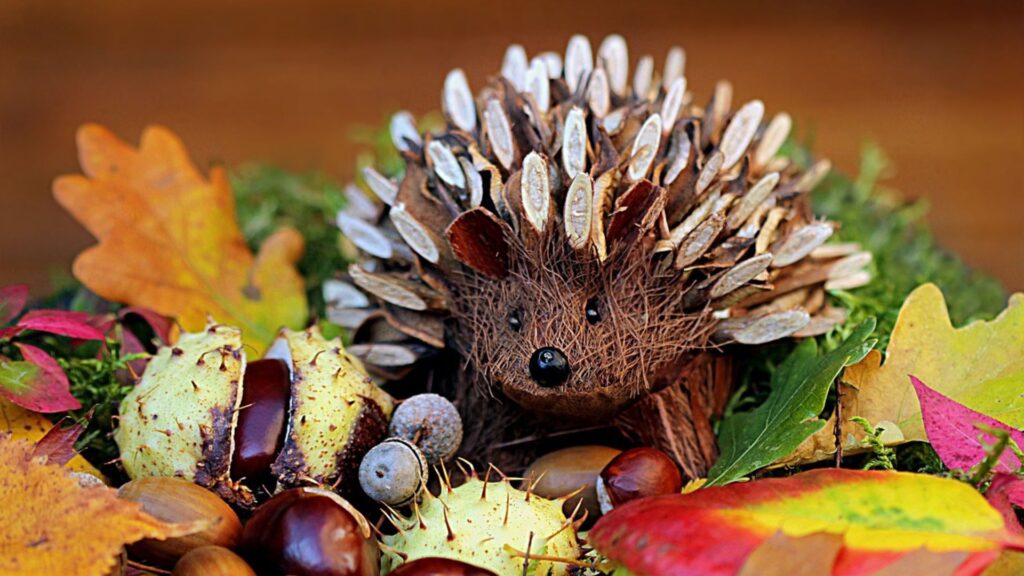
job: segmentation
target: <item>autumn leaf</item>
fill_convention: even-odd
[[[186,330],[202,330],[210,314],[216,321],[241,327],[247,343],[262,351],[281,327],[301,328],[308,315],[303,280],[294,267],[303,252],[303,237],[293,229],[284,228],[266,240],[257,256],[252,255],[238,226],[231,189],[223,169],[213,167],[208,180],[194,167],[180,139],[163,127],[150,127],[144,132],[139,149],[127,145],[102,126],[84,125],[78,132],[79,157],[84,174],[59,177],[54,184],[54,197],[100,241],[79,255],[73,264],[74,275],[93,291],[106,299],[147,308],[177,319]]]
[[[115,558],[124,545],[146,538],[160,539],[188,534],[203,528],[205,523],[167,524],[143,512],[139,504],[117,498],[117,491],[105,486],[83,487],[61,467],[33,454],[29,443],[4,436],[0,438],[0,526],[0,574],[56,574],[103,575],[114,565]]]
[[[0,396],[21,406],[36,412],[49,413],[78,409],[82,405],[70,394],[68,378],[55,359],[39,348],[18,341],[15,345],[22,354],[24,360],[0,362]]]
[[[822,429],[825,424],[818,416],[824,408],[828,392],[835,378],[846,365],[859,362],[876,342],[868,339],[874,329],[874,319],[869,319],[859,325],[841,345],[830,352],[819,354],[815,339],[807,339],[801,342],[773,375],[770,394],[763,404],[752,411],[734,414],[722,421],[718,440],[720,456],[708,474],[708,486],[719,485],[735,481],[759,469],[767,466],[793,451],[804,440]]]
[[[977,574],[1005,549],[1024,549],[1024,536],[1010,531],[1001,516],[970,485],[955,480],[920,474],[834,469],[818,469],[785,478],[773,478],[704,489],[695,492],[639,499],[616,508],[601,518],[589,532],[589,543],[600,553],[635,576],[735,575],[754,554],[771,554],[757,549],[780,533],[794,539],[822,533],[840,536],[842,544],[829,573],[838,575],[873,574],[911,555],[921,559],[921,549],[945,556],[946,563],[959,558],[956,574]],[[828,550],[827,537],[818,542],[803,544]]]
[[[43,415],[18,406],[0,397],[0,436],[10,435],[13,439],[27,441],[34,445],[40,442],[52,429],[54,425]],[[103,474],[79,454],[70,459],[64,466],[68,470],[88,473],[103,479]]]
[[[1008,526],[1016,532],[1024,534],[1024,529],[1018,520],[1016,511],[1014,507],[1024,508],[1024,478],[1006,472],[997,472],[985,493],[985,497],[989,504],[1003,515]]]
[[[934,284],[924,284],[908,295],[901,309],[886,352],[884,365],[880,353],[872,351],[859,363],[846,369],[840,389],[843,421],[841,425],[844,451],[860,451],[865,432],[849,419],[857,415],[886,430],[883,439],[889,444],[927,440],[918,399],[907,375],[914,374],[936,391],[962,405],[1017,429],[1024,428],[1024,351],[1024,294],[1013,294],[1005,310],[992,321],[978,321],[961,328],[952,327],[941,291]],[[832,418],[823,430],[810,437],[791,454],[777,463],[781,465],[805,464],[828,458],[835,453]]]
[[[1018,446],[1024,446],[1024,434],[992,418],[966,407],[934,390],[914,376],[909,376],[921,406],[924,424],[928,440],[944,464],[951,469],[969,470],[986,458],[987,452],[979,439],[984,438],[988,444],[994,444],[997,440],[993,435],[980,431],[976,425],[980,424],[992,428],[1005,430]],[[1013,472],[1021,468],[1022,462],[1011,450],[1004,450],[993,469],[998,472]]]

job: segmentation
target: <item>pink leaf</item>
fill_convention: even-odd
[[[174,323],[172,319],[161,315],[147,308],[134,306],[125,308],[119,311],[118,316],[123,323],[130,316],[134,315],[140,317],[153,331],[155,336],[159,339],[161,343],[167,343],[170,338],[170,333]]]
[[[33,456],[47,456],[48,461],[62,466],[71,460],[77,453],[73,446],[85,430],[85,426],[80,422],[66,428],[61,426],[68,417],[64,417],[58,422],[41,438],[36,443],[33,449]],[[92,418],[90,413],[85,419]]]
[[[58,310],[34,310],[29,312],[18,322],[17,326],[25,329],[34,330],[86,340],[104,340],[104,334],[98,329],[90,324],[90,316],[83,312],[77,312]]]
[[[58,412],[81,408],[80,403],[70,394],[67,376],[56,361],[44,351],[34,346],[22,343],[15,343],[25,360],[0,363],[0,395],[18,405],[30,410],[43,413]]]
[[[995,474],[985,496],[990,505],[1001,513],[1010,529],[1019,533],[1024,533],[1024,529],[1019,522],[1014,506],[1024,508],[1024,479],[1012,474],[1000,472]]]
[[[21,327],[17,326],[8,326],[10,327],[0,328],[0,340],[10,339],[24,331],[25,329]]]
[[[20,313],[26,305],[29,294],[28,286],[25,284],[18,284],[0,288],[0,326],[8,323]]]
[[[944,464],[951,469],[969,470],[983,460],[986,456],[986,452],[981,443],[980,438],[984,437],[988,443],[993,443],[997,440],[989,434],[979,431],[974,425],[981,424],[1007,431],[1012,439],[1020,446],[1024,447],[1024,434],[997,420],[966,407],[929,387],[911,374],[910,379],[916,391],[921,408],[926,433],[929,441]],[[998,472],[1011,472],[1021,468],[1021,462],[1011,450],[1005,450],[994,468]]]

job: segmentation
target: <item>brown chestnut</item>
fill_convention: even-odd
[[[329,491],[317,488],[295,488],[279,493],[258,507],[244,527],[241,548],[242,554],[260,574],[287,574],[299,576],[376,576],[379,572],[379,548],[371,533],[369,524],[363,516],[343,498]]]
[[[389,576],[497,576],[495,572],[454,559],[434,557],[427,557],[404,563],[389,573]]]
[[[609,462],[601,472],[597,481],[596,490],[602,513],[606,513],[614,507],[639,498],[680,492],[683,484],[681,473],[675,463],[662,451],[648,446],[624,451]]]
[[[237,425],[234,430],[234,452],[231,463],[231,478],[242,481],[253,490],[264,486],[268,491],[273,489],[275,482],[270,468],[283,444],[290,398],[291,375],[288,363],[279,359],[263,359],[247,363],[243,379],[243,392]]]
[[[160,565],[172,565],[187,552],[199,547],[213,545],[231,548],[237,545],[242,531],[241,523],[233,510],[214,493],[184,479],[169,477],[148,477],[131,481],[121,486],[118,491],[119,498],[139,503],[145,512],[163,521],[176,523],[200,520],[212,520],[211,525],[203,531],[185,536],[163,540],[145,539],[128,547],[132,555]]]
[[[174,566],[172,576],[255,576],[255,572],[241,557],[226,548],[215,546],[205,546],[194,549],[183,556]]]

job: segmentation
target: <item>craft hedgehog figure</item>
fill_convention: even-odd
[[[332,320],[356,329],[352,350],[380,375],[399,378],[433,349],[454,349],[464,364],[454,377],[467,428],[496,426],[486,407],[515,405],[539,417],[536,424],[549,431],[569,422],[613,422],[629,435],[668,451],[691,477],[703,475],[716,456],[710,418],[720,411],[731,389],[730,355],[715,352],[723,344],[760,344],[782,338],[823,334],[846,316],[826,303],[825,288],[862,285],[869,255],[850,245],[824,245],[836,226],[811,215],[808,193],[830,170],[824,159],[805,170],[778,154],[792,124],[785,112],[768,118],[762,101],[752,100],[734,108],[731,85],[720,81],[702,107],[687,89],[682,48],[670,49],[660,78],[649,55],[640,58],[629,83],[629,58],[624,38],[613,34],[602,42],[595,56],[585,36],[572,37],[563,58],[548,51],[529,60],[522,46],[509,47],[499,74],[474,96],[462,70],[453,70],[444,81],[442,105],[446,123],[442,130],[421,135],[406,111],[393,116],[390,133],[407,166],[399,183],[368,167],[364,180],[386,208],[349,187],[350,205],[338,218],[339,225],[366,258],[348,270],[348,277],[325,287]]]

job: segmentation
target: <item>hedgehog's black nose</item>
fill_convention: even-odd
[[[532,379],[541,386],[548,387],[559,386],[567,380],[570,374],[570,365],[564,353],[559,349],[552,347],[543,347],[536,350],[530,359],[529,368]]]

